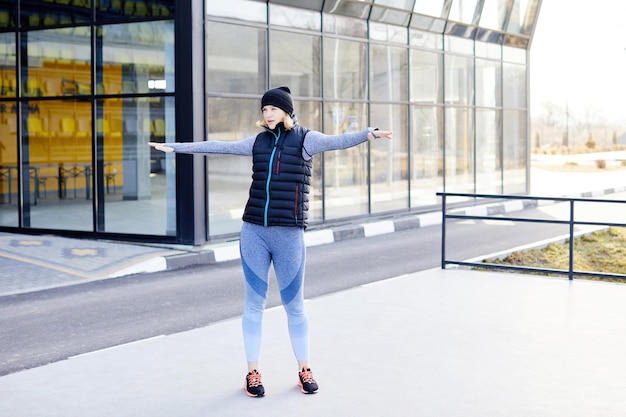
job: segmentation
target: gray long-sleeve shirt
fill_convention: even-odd
[[[302,155],[305,160],[310,160],[313,155],[325,151],[345,149],[358,145],[368,140],[368,133],[373,132],[373,128],[369,128],[362,131],[353,133],[347,133],[336,135],[329,135],[316,131],[311,130],[305,137],[302,151]],[[215,154],[225,154],[247,156],[251,156],[256,135],[237,141],[223,141],[211,140],[200,142],[189,142],[165,143],[164,145],[173,148],[175,152],[180,153]]]

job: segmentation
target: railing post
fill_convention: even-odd
[[[569,244],[569,270],[568,272],[569,280],[573,280],[574,262],[574,200],[570,200],[570,209],[569,232],[570,239]]]
[[[446,268],[446,259],[445,255],[446,241],[446,193],[441,194],[442,198],[442,220],[441,249],[441,268],[444,269]]]

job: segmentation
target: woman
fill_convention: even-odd
[[[253,156],[253,173],[249,196],[244,212],[240,240],[241,261],[245,278],[245,300],[242,324],[244,343],[248,367],[244,388],[247,395],[258,398],[265,394],[259,371],[263,314],[267,298],[269,268],[273,263],[283,305],[288,319],[288,328],[292,347],[298,363],[298,384],[302,393],[311,394],[318,392],[318,385],[314,378],[309,365],[309,326],[304,306],[303,288],[306,252],[304,241],[304,231],[307,225],[312,156],[320,152],[348,148],[375,138],[392,138],[392,132],[369,128],[360,132],[337,135],[328,135],[307,129],[296,123],[292,98],[288,87],[284,86],[268,90],[261,99],[262,120],[256,123],[264,130],[257,135],[235,142],[211,141],[184,143],[148,143],[152,147],[165,152],[212,154],[227,154]]]

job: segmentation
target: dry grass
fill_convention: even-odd
[[[611,227],[606,230],[599,231],[579,237],[574,240],[574,270],[579,271],[609,273],[614,274],[626,274],[626,228],[620,227]],[[569,270],[569,242],[563,243],[553,243],[543,248],[511,253],[510,255],[502,259],[487,261],[496,264],[565,270]],[[626,280],[595,277],[580,276],[580,278],[610,281],[626,283]]]

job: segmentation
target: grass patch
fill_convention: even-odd
[[[626,227],[611,227],[605,230],[597,231],[574,239],[574,271],[597,272],[619,274],[626,274]],[[524,251],[514,252],[502,259],[489,260],[482,261],[494,264],[567,270],[569,269],[569,241],[562,243],[552,243],[543,248]],[[626,281],[618,278],[607,278],[596,276],[575,276],[578,278],[626,283]],[[541,273],[540,275],[553,275],[564,276],[558,274]]]

